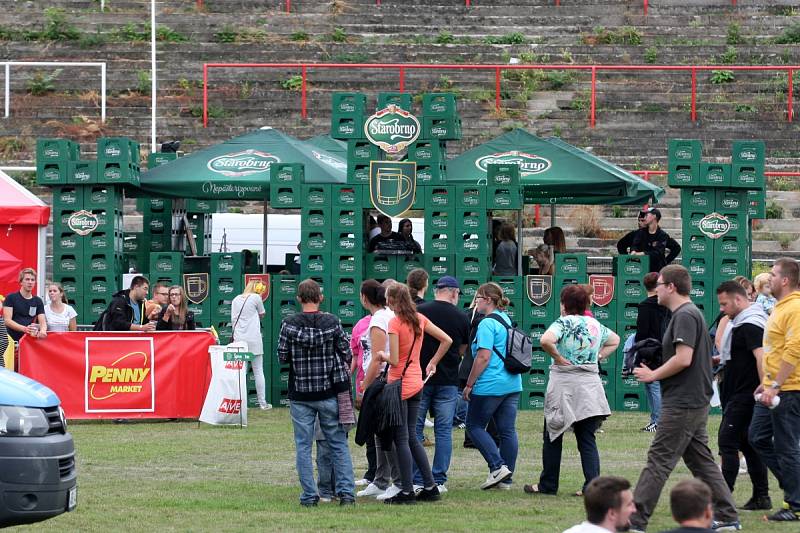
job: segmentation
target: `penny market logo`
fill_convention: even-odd
[[[726,217],[716,212],[706,216],[699,221],[698,228],[703,234],[712,239],[717,239],[723,236],[729,232],[731,228],[730,220]]]
[[[372,143],[378,146],[388,154],[395,154],[402,151],[419,137],[421,129],[418,119],[409,112],[395,105],[390,105],[383,109],[379,110],[365,121],[364,132],[367,139]]]
[[[116,411],[121,412],[144,412],[153,411],[155,406],[153,364],[153,345],[151,339],[109,338],[86,338],[86,412]]]
[[[241,177],[268,171],[271,164],[280,162],[279,158],[271,154],[252,149],[249,149],[245,151],[218,156],[208,161],[207,168],[212,171],[228,177]]]
[[[67,222],[68,227],[74,232],[82,236],[87,235],[96,230],[99,224],[98,216],[86,210],[81,210],[70,216]]]
[[[553,165],[550,161],[542,157],[532,154],[516,151],[507,151],[509,152],[498,153],[487,155],[479,158],[475,161],[475,165],[485,173],[489,164],[517,164],[520,168],[520,175],[529,175],[538,174],[547,171]]]

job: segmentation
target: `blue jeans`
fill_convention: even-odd
[[[317,452],[316,458],[318,478],[318,487],[320,496],[330,498],[334,496],[334,481],[335,477],[333,469],[331,451],[325,440],[316,440]]]
[[[645,383],[646,392],[651,414],[650,422],[657,425],[660,419],[661,403],[661,390],[659,381],[655,381],[651,383]]]
[[[453,424],[456,425],[466,422],[468,403],[463,398],[463,389],[459,388],[455,414],[454,417]]]
[[[509,470],[514,471],[518,452],[518,442],[515,424],[520,393],[516,392],[501,396],[493,396],[471,395],[466,424],[466,430],[472,441],[481,453],[488,465],[490,472],[498,469],[503,465],[507,466]],[[500,446],[498,447],[486,429],[490,419],[494,421],[500,438]],[[511,482],[510,476],[505,482]]]
[[[435,482],[439,485],[444,485],[447,481],[447,476],[452,454],[452,432],[453,420],[458,394],[458,388],[454,385],[427,385],[423,388],[419,412],[416,424],[416,437],[421,442],[424,428],[425,415],[431,406],[433,407],[434,419],[435,450],[432,467],[432,472]],[[414,483],[419,485],[423,483],[422,474],[415,465],[414,474]]]
[[[800,511],[800,391],[786,391],[780,393],[780,404],[771,410],[760,403],[756,403],[749,430],[749,441],[769,469],[775,476],[784,492],[784,499],[794,511]]]
[[[290,413],[293,425],[296,450],[296,467],[303,492],[300,498],[300,503],[310,503],[318,501],[319,497],[317,485],[315,480],[311,453],[315,432],[315,420],[318,415],[320,426],[330,450],[335,479],[336,497],[347,499],[354,499],[354,487],[353,470],[346,433],[339,423],[338,402],[336,396],[325,400],[313,401],[290,401]]]

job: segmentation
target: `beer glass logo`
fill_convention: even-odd
[[[218,156],[208,161],[207,168],[212,171],[228,177],[242,177],[263,172],[268,172],[271,164],[280,162],[279,158],[271,154],[252,149],[244,150],[244,151]]]
[[[396,154],[402,151],[419,137],[421,127],[417,117],[395,105],[392,104],[383,109],[379,110],[365,121],[364,129],[365,137],[372,143],[376,145],[388,154]]]
[[[79,235],[84,236],[89,234],[98,228],[99,222],[97,215],[85,210],[81,210],[71,215],[68,219],[67,224],[70,229]]]
[[[515,164],[519,166],[521,176],[538,174],[546,171],[550,169],[552,165],[550,161],[537,155],[518,151],[508,151],[506,152],[490,154],[479,158],[475,161],[475,165],[483,172],[487,172],[487,166],[490,164],[500,164],[504,165]]]
[[[589,280],[590,285],[593,289],[593,293],[591,297],[592,303],[598,306],[606,306],[612,301],[614,294],[614,277],[610,275],[590,275]]]
[[[549,301],[552,295],[552,276],[548,275],[528,275],[526,278],[526,290],[527,296],[531,303],[537,306],[543,306]]]
[[[414,201],[416,190],[416,162],[372,161],[370,165],[370,199],[377,210],[389,217],[396,217],[410,209]]]
[[[698,227],[703,234],[712,239],[717,239],[728,233],[732,227],[730,220],[726,217],[716,212],[703,217],[699,222]]]

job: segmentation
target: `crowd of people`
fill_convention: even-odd
[[[667,479],[682,458],[695,478],[678,484],[671,494],[673,516],[683,529],[693,527],[719,531],[740,529],[739,510],[771,510],[766,471],[772,471],[784,492],[784,504],[766,518],[776,522],[800,520],[800,434],[796,404],[800,399],[799,341],[792,338],[792,328],[800,317],[800,272],[796,261],[781,258],[768,275],[768,286],[749,296],[741,280],[722,283],[716,291],[721,311],[727,320],[717,326],[718,349],[704,317],[690,299],[691,279],[687,269],[671,264],[644,277],[649,297],[642,302],[637,340],[658,340],[661,363],[631,369],[638,380],[651,386],[654,414],[648,429],[655,434],[635,489],[625,479],[601,477],[601,455],[594,438],[603,420],[611,414],[599,375],[598,365],[619,347],[619,336],[590,316],[590,290],[582,285],[566,286],[560,295],[561,315],[543,334],[540,345],[553,358],[545,400],[542,469],[537,483],[523,485],[524,493],[549,495],[558,493],[563,434],[569,429],[576,437],[585,481],[576,494],[584,496],[588,521],[569,532],[617,530],[645,531]],[[337,497],[343,506],[372,496],[391,505],[439,500],[446,493],[456,408],[459,397],[467,402],[466,433],[485,461],[488,475],[479,488],[509,490],[513,487],[519,444],[515,420],[522,386],[520,375],[510,373],[504,363],[511,320],[504,311],[509,302],[498,284],[481,284],[468,311],[457,308],[461,284],[447,275],[433,285],[433,301],[422,300],[429,280],[425,271],[411,272],[409,283],[367,280],[361,285],[361,302],[368,313],[349,335],[332,315],[318,311],[323,295],[314,280],[303,281],[297,296],[304,310],[283,322],[277,356],[290,366],[289,394],[304,507]],[[718,466],[708,443],[708,412],[715,378],[723,401],[723,418],[718,441],[723,466]],[[310,466],[316,421],[334,454],[332,474],[319,472],[319,485]],[[731,496],[739,469],[739,451],[745,455],[753,488],[752,498],[738,509]],[[367,472],[356,481],[347,445],[347,430],[356,427],[356,443],[366,446]],[[434,413],[435,447],[432,466],[420,443],[428,410]],[[757,298],[758,293],[775,298],[771,318]],[[355,374],[355,408],[348,407],[350,373]],[[357,426],[342,421],[357,418]]]

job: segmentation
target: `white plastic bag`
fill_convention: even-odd
[[[214,345],[209,347],[212,372],[211,381],[199,420],[203,422],[215,425],[247,425],[247,388],[246,379],[247,363],[238,361],[224,361],[224,351],[245,351],[247,347],[245,342],[236,342],[225,346]]]

